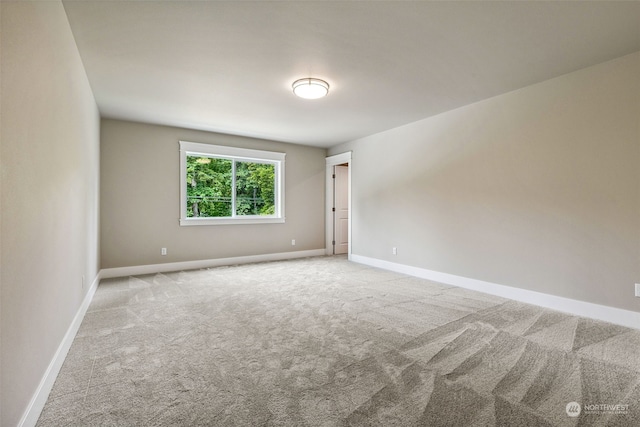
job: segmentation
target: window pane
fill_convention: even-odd
[[[275,166],[272,164],[245,162],[236,161],[236,215],[275,215]]]
[[[180,141],[180,226],[204,225],[284,223],[284,206],[283,179],[285,170],[284,165],[286,153],[282,153]]]
[[[195,156],[187,156],[187,217],[230,217],[232,213],[232,160],[223,159]]]

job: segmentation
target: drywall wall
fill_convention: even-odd
[[[1,368],[2,426],[14,426],[19,423],[99,269],[98,221],[99,207],[99,114],[62,5],[54,2],[2,2],[1,43],[1,174],[1,329],[2,339]]]
[[[324,248],[324,173],[326,150],[290,144],[169,127],[107,119],[101,122],[101,268],[110,268],[288,252]],[[286,222],[281,224],[179,226],[179,207],[179,140],[287,153],[285,167],[285,204]],[[161,247],[167,247],[167,256],[161,256]],[[291,239],[296,239],[296,246],[291,245]]]
[[[391,130],[331,148],[330,155],[352,150],[353,254],[629,310],[640,311],[640,298],[633,298],[633,283],[640,283],[640,52]],[[398,255],[391,255],[393,246],[398,247]]]

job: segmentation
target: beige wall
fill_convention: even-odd
[[[326,150],[283,143],[176,128],[114,120],[103,120],[101,129],[101,240],[102,268],[109,268],[276,253],[324,248],[324,171]],[[281,152],[286,152],[285,195],[286,224],[275,224],[194,226],[179,227],[179,140]],[[168,249],[168,256],[160,256],[162,246]],[[291,245],[291,239],[296,239],[296,246]]]
[[[99,114],[61,2],[2,2],[1,43],[1,162],[2,170],[1,193],[1,339],[1,425],[9,427],[18,423],[34,394],[99,268],[98,238],[99,190]],[[87,284],[82,286],[83,274]]]
[[[330,149],[329,155],[353,149],[353,250],[355,254],[496,283],[640,312],[640,298],[633,298],[633,283],[640,283],[640,52],[618,59]],[[398,247],[398,256],[391,255],[392,246]]]

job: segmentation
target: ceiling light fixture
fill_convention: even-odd
[[[295,81],[292,86],[294,94],[301,98],[310,99],[316,99],[321,98],[327,95],[329,90],[329,85],[326,81],[318,79],[312,78],[304,78]]]

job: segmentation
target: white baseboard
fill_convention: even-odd
[[[640,330],[640,312],[636,312],[557,296],[519,288],[512,287],[455,275],[425,269],[391,262],[359,255],[353,254],[349,257],[351,261],[438,282],[494,295],[575,315],[604,321]]]
[[[92,282],[65,335],[49,365],[21,419],[18,424],[18,427],[30,427],[35,426],[45,405],[68,352],[78,331],[98,286],[101,276],[100,271]]]
[[[124,277],[134,275],[151,274],[175,271],[190,270],[223,266],[272,261],[301,258],[316,256],[324,256],[326,253],[326,248],[321,249],[267,254],[235,257],[201,260],[146,265],[125,267],[111,268],[101,270],[101,278],[105,278]]]

